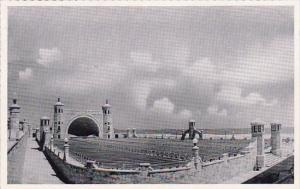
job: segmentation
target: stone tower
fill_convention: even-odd
[[[189,123],[189,139],[194,139],[195,135],[194,136],[195,124],[195,120],[190,120]]]
[[[256,138],[257,144],[257,149],[256,162],[255,169],[258,170],[264,167],[265,163],[264,161],[265,157],[264,152],[264,124],[265,123],[256,121],[251,123],[251,130],[252,138]]]
[[[272,153],[275,155],[281,156],[281,134],[280,136],[281,128],[281,124],[277,123],[271,123],[271,152]]]
[[[106,100],[106,103],[102,106],[103,116],[103,138],[108,138],[106,139],[114,138],[115,134],[114,136],[114,130],[112,121],[112,117],[111,106],[108,102],[108,100]]]
[[[19,124],[20,108],[21,108],[17,103],[17,99],[15,96],[13,99],[13,104],[9,106],[9,138],[11,140],[16,140],[19,128]]]
[[[49,144],[51,136],[50,129],[50,118],[43,116],[40,120],[40,142],[42,150],[44,150],[45,146],[47,146]]]
[[[62,137],[62,133],[61,133],[64,123],[64,118],[63,114],[64,110],[64,105],[60,100],[60,98],[57,99],[59,100],[55,103],[54,108],[54,122],[52,130],[53,135],[54,139],[60,139]]]

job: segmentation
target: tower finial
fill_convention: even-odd
[[[17,93],[15,91],[13,94],[13,104],[16,104],[17,102]]]
[[[106,104],[108,104],[108,99],[106,99]]]
[[[60,102],[60,97],[58,97],[58,102]]]

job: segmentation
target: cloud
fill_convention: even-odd
[[[174,105],[168,98],[164,97],[164,98],[157,100],[153,103],[153,105],[152,110],[156,112],[161,112],[170,114],[173,113],[174,109]]]
[[[186,109],[182,110],[180,113],[179,111],[179,115],[181,118],[188,119],[192,117],[192,112],[189,110]]]
[[[261,85],[291,80],[293,79],[293,72],[294,66],[293,51],[293,39],[286,37],[287,38],[280,37],[282,38],[277,38],[268,44],[258,43],[253,44],[249,48],[245,49],[245,52],[240,52],[241,55],[238,59],[236,65],[232,66],[232,67],[222,71],[221,76],[224,83],[234,83],[239,86],[252,85]]]
[[[242,95],[242,89],[238,87],[233,86],[229,86],[225,85],[226,86],[222,86],[221,90],[217,93],[216,97],[218,101],[223,103],[236,105],[241,106],[255,105],[258,104],[264,106],[273,106],[277,104],[279,100],[275,99],[271,100],[271,102],[269,102],[258,93],[257,92],[253,92],[244,97]]]
[[[142,110],[146,110],[147,106],[147,100],[152,91],[155,90],[171,89],[175,87],[177,82],[171,79],[167,79],[153,78],[152,79],[137,81],[139,82],[135,83],[131,89],[132,97],[133,97],[133,101],[138,109]]]
[[[227,116],[227,110],[225,109],[223,109],[220,111],[218,106],[216,105],[212,105],[208,107],[207,111],[209,115],[225,116]]]
[[[90,93],[93,91],[108,91],[112,89],[117,85],[122,82],[127,75],[127,71],[126,67],[122,65],[118,62],[110,62],[112,63],[102,65],[101,67],[96,64],[79,64],[78,67],[71,72],[67,74],[61,74],[53,79],[48,81],[48,85],[54,90],[56,89],[61,90],[66,93],[72,93],[77,94],[86,93],[84,94]]]
[[[140,81],[140,82],[134,85],[132,89],[133,97],[134,98],[134,102],[137,108],[141,110],[145,110],[147,105],[147,99],[151,91],[151,87],[152,87],[150,82],[148,81]]]
[[[131,52],[130,54],[131,60],[132,58],[131,64],[135,69],[151,72],[156,72],[159,66],[159,63],[155,61],[152,60],[152,55],[150,53],[140,52]]]
[[[19,79],[21,80],[25,80],[29,79],[32,75],[32,69],[30,68],[26,68],[23,72],[22,70],[20,71],[19,72]]]
[[[39,57],[37,61],[37,63],[47,67],[52,63],[53,63],[59,60],[61,56],[61,53],[59,49],[57,48],[53,48],[51,49],[39,49]]]
[[[186,66],[184,70],[183,71],[183,76],[187,77],[188,78],[193,82],[196,84],[201,84],[199,85],[208,84],[213,84],[218,80],[219,76],[217,75],[217,71],[216,67],[211,61],[209,58],[202,58],[198,60],[191,65],[190,66]]]

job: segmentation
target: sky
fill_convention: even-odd
[[[289,127],[293,127],[294,85],[294,47],[293,7],[79,7],[10,7],[8,13],[8,103],[11,104],[13,94],[17,93],[18,103],[22,108],[22,116],[37,126],[41,116],[53,117],[53,106],[59,96],[67,109],[82,110],[100,110],[107,98],[112,106],[114,127],[119,129],[134,128],[156,129],[161,128],[187,128],[189,119],[196,120],[196,128],[248,128],[252,120],[261,120],[268,124],[275,121]]]

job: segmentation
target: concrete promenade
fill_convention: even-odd
[[[37,143],[34,138],[28,138],[28,143],[26,148],[24,166],[22,183],[27,184],[63,184],[63,182],[59,179],[46,158],[43,153],[43,152],[38,149],[39,147]]]
[[[269,152],[265,152],[265,167],[263,168],[259,171],[252,171],[242,174],[236,176],[229,180],[225,181],[224,185],[225,184],[233,184],[242,183],[264,172],[268,170],[274,166],[282,162],[288,158],[289,157],[293,155],[293,148],[294,150],[293,144],[283,144],[282,147],[282,153],[283,153],[282,157],[279,157],[274,155]]]

